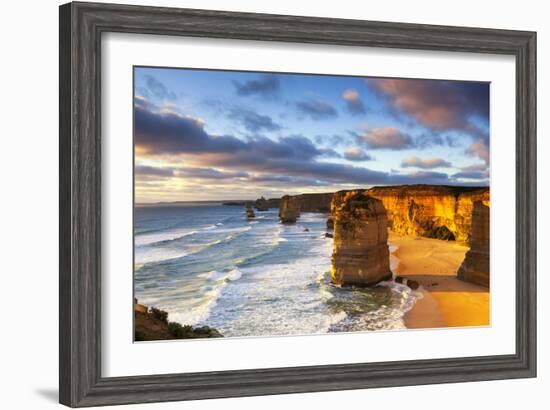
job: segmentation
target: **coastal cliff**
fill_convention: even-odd
[[[490,196],[488,187],[465,187],[422,185],[376,187],[365,190],[357,190],[352,192],[364,192],[370,196],[381,200],[388,214],[389,227],[393,232],[410,236],[418,236],[463,242],[468,242],[472,225],[472,213],[475,201],[482,201],[488,205]],[[338,206],[343,197],[335,194],[332,206],[332,214]]]
[[[364,190],[340,191],[339,193],[305,194],[291,196],[287,195],[281,198],[280,208],[280,218],[286,222],[295,222],[301,212],[329,212],[333,214],[343,197],[340,192],[363,192],[382,201],[387,213],[390,229],[395,232],[404,235],[425,237],[463,242],[468,242],[472,225],[472,214],[474,202],[478,201],[489,202],[489,187],[471,187],[424,185],[404,185],[398,186],[376,187]]]
[[[295,223],[301,212],[326,212],[330,204],[330,215],[327,220],[327,237],[334,237],[332,281],[339,284],[359,284],[363,286],[370,286],[390,276],[387,243],[387,228],[400,235],[448,240],[470,244],[470,250],[466,256],[458,273],[459,277],[469,282],[489,287],[489,236],[490,192],[488,187],[470,187],[427,185],[404,185],[371,188],[320,194],[287,195],[281,198],[279,213],[282,223]]]
[[[331,202],[333,197],[333,193],[308,193],[299,195],[300,207],[301,212],[317,212],[326,213],[330,212],[331,206]]]
[[[490,214],[489,207],[480,200],[474,203],[472,218],[472,228],[469,242],[470,248],[467,253],[463,262],[458,271],[458,278],[470,282],[489,287],[490,281],[489,275],[490,269]]]
[[[472,225],[472,212],[475,201],[489,201],[489,187],[465,187],[418,185],[409,186],[375,187],[368,190],[368,194],[381,200],[388,213],[389,226],[392,231],[400,234],[468,242]]]
[[[297,222],[296,220],[300,215],[301,212],[315,212],[326,213],[330,212],[333,193],[305,193],[307,194],[293,195],[295,196],[286,195],[281,198],[279,206],[279,215],[282,222],[287,223]]]
[[[392,275],[389,265],[388,233],[387,229],[388,223],[386,212],[381,201],[362,192],[342,191],[334,194],[333,208],[334,240],[332,262],[331,279],[333,283],[343,285],[372,286],[383,280],[390,279]]]

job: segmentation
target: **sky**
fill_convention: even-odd
[[[474,82],[384,78],[141,67],[134,67],[134,84],[135,199],[137,203],[268,198],[308,192],[326,192],[383,185],[410,184],[489,185],[489,83]]]

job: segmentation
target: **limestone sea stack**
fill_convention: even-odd
[[[458,271],[458,278],[469,282],[488,287],[490,283],[490,227],[490,210],[488,201],[476,201],[473,208],[471,233],[469,241],[470,247]]]
[[[254,203],[254,207],[259,211],[266,211],[273,208],[279,208],[280,200],[280,198],[272,198],[266,199],[266,198],[262,196],[262,197],[257,199]]]
[[[334,230],[334,239],[331,276],[332,282],[341,285],[372,286],[384,280],[390,279],[392,275],[389,265],[389,249],[387,244],[388,234],[387,229],[388,225],[387,214],[381,201],[360,191],[342,191],[334,194],[333,206]]]
[[[251,202],[247,202],[245,205],[245,209],[247,217],[248,218],[250,219],[255,217],[254,210],[253,212],[252,204]]]
[[[300,201],[298,196],[292,196],[286,195],[281,198],[279,209],[279,217],[282,223],[295,223],[300,215]]]
[[[262,196],[262,197],[256,200],[254,205],[257,210],[261,212],[270,210],[269,209],[269,204],[267,200]]]

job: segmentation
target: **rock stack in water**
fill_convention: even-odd
[[[248,218],[254,218],[255,216],[254,212],[252,208],[252,204],[251,202],[247,202],[245,205],[245,209],[247,217]]]
[[[262,197],[256,200],[255,203],[255,208],[259,211],[268,211],[269,209],[269,204],[267,200],[262,196]]]
[[[465,258],[458,271],[458,278],[462,279],[466,281],[489,287],[490,281],[490,258],[489,253],[490,249],[490,209],[487,202],[482,201],[478,201],[474,203],[472,215],[471,232],[469,241],[470,249],[466,254]]]
[[[389,265],[389,249],[387,243],[388,235],[387,231],[388,223],[386,211],[381,201],[362,192],[350,192],[343,191],[336,193],[333,201],[334,237],[331,277],[333,283],[344,285],[371,286],[393,277]]]
[[[286,195],[281,198],[279,209],[279,216],[282,223],[295,223],[297,219],[300,215],[300,207],[301,203],[299,197]]]

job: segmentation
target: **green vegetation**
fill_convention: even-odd
[[[169,332],[176,338],[180,339],[197,338],[204,338],[223,337],[216,329],[205,326],[194,328],[189,325],[182,325],[176,322],[168,322],[168,328]]]
[[[168,321],[168,312],[154,307],[150,307],[147,313],[135,311],[135,318],[134,341],[141,341],[159,340],[182,339],[211,338],[223,337],[223,335],[217,330],[208,326],[197,327],[195,328],[189,325],[181,325],[180,323]]]
[[[163,322],[167,323],[168,315],[168,313],[167,312],[157,308],[153,307],[151,307],[150,310],[150,314],[157,319]]]

